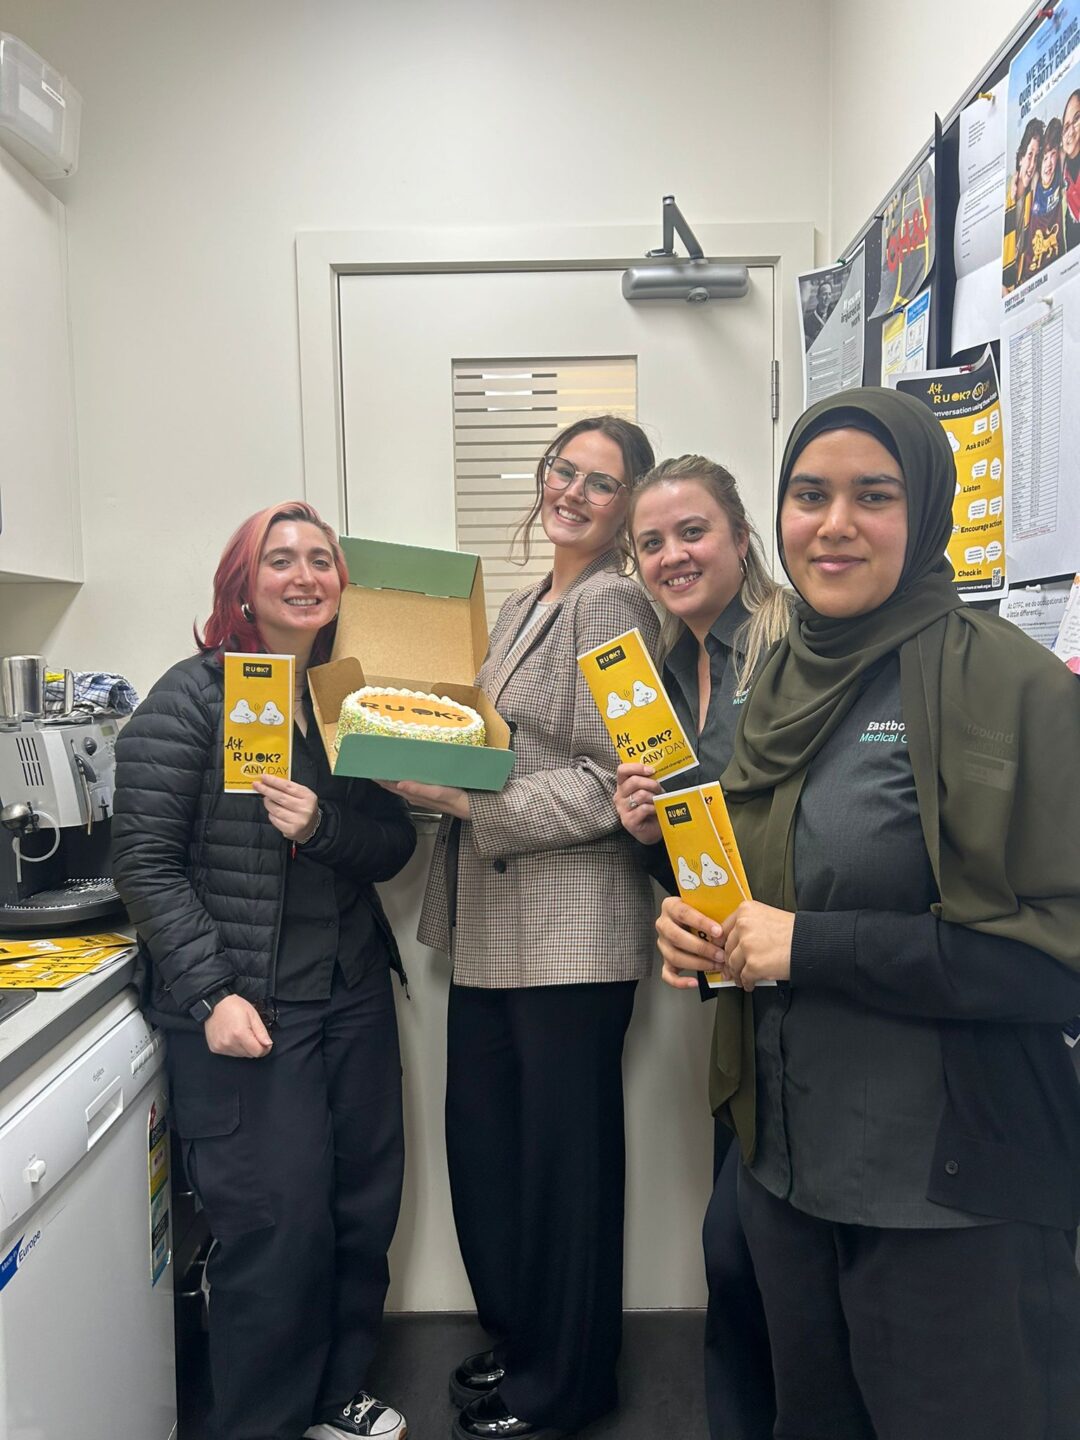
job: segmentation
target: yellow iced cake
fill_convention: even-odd
[[[365,687],[348,695],[343,702],[338,723],[337,742],[339,748],[345,734],[362,733],[420,739],[483,747],[486,739],[484,721],[474,709],[444,697],[404,689]]]

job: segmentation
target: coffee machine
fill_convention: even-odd
[[[114,717],[81,716],[77,713],[54,717],[0,717],[0,932],[45,931],[96,921],[124,910],[109,874],[109,851],[118,723]]]

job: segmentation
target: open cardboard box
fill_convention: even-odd
[[[330,663],[308,669],[308,681],[317,722],[335,774],[381,780],[410,780],[490,791],[502,789],[514,765],[509,729],[473,681],[488,646],[481,562],[477,556],[342,536],[351,582],[342,595],[335,644]],[[335,759],[337,722],[345,696],[367,684],[400,688],[442,695],[478,710],[486,726],[485,747],[369,734],[347,734]]]

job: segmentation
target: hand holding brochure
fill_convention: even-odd
[[[578,657],[579,665],[602,716],[621,763],[637,762],[653,766],[656,780],[669,778],[697,766],[696,754],[680,724],[640,632],[636,628]]]
[[[656,813],[681,898],[704,916],[721,924],[726,923],[745,899],[752,898],[720,785],[716,781],[702,786],[666,793],[655,800]],[[718,971],[703,976],[710,988],[731,988],[736,982],[722,978]]]

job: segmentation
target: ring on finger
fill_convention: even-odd
[[[632,796],[629,801],[629,808],[634,809],[638,808],[639,801],[637,796]]]

